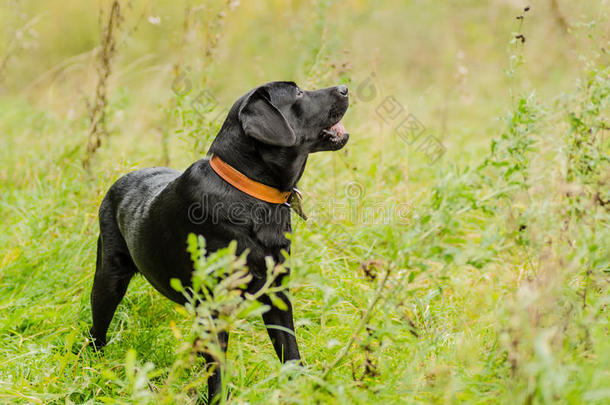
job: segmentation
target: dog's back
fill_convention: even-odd
[[[109,209],[114,213],[114,218],[122,236],[127,244],[130,252],[134,252],[136,241],[135,237],[149,214],[149,209],[156,196],[171,182],[180,176],[181,172],[177,170],[164,167],[154,167],[137,170],[125,175],[115,182],[109,190],[100,207],[100,227],[105,226],[102,210]]]

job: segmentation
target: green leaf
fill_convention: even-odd
[[[273,305],[274,306],[282,311],[286,311],[288,308],[285,302],[276,295],[272,293],[268,294],[268,295]]]
[[[172,278],[170,281],[170,286],[175,290],[179,292],[184,292],[184,290],[183,286],[181,282],[178,278]]]

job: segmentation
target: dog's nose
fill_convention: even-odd
[[[348,90],[347,86],[343,85],[338,85],[337,88],[338,92],[343,96],[347,96],[348,94]]]

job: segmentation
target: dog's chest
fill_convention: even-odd
[[[290,241],[287,237],[287,234],[291,233],[291,226],[289,214],[287,215],[283,215],[277,212],[276,217],[268,221],[254,221],[252,229],[256,241],[260,248],[264,251],[265,255],[269,255],[278,261],[283,261],[283,257],[280,252],[284,250],[289,254],[290,245]]]

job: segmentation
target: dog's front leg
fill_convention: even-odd
[[[265,324],[269,335],[275,350],[280,361],[284,362],[292,360],[300,360],[300,356],[295,335],[292,308],[291,304],[287,296],[282,291],[275,295],[284,302],[287,309],[283,310],[275,306],[267,295],[263,295],[260,299],[261,303],[270,306],[270,310],[262,315]]]
[[[204,352],[204,357],[208,367],[214,367],[213,371],[208,380],[208,405],[217,404],[221,402],[222,388],[222,377],[221,362],[208,352]],[[218,342],[223,353],[226,353],[228,345],[228,338],[229,336],[227,332],[223,331],[218,333]]]

